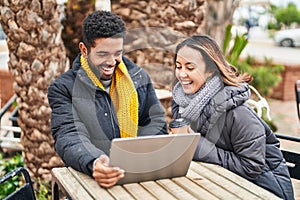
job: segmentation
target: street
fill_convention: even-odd
[[[300,48],[282,47],[276,46],[275,47],[273,43],[268,42],[252,41],[250,40],[246,47],[242,53],[242,57],[247,57],[245,56],[250,55],[258,60],[262,60],[262,61],[266,58],[271,58],[275,64],[286,64],[293,65],[295,64],[300,65]]]
[[[248,43],[246,47],[243,51],[241,56],[245,58],[248,54],[249,55],[256,58],[258,60],[262,60],[263,62],[265,58],[272,59],[274,63],[279,64],[300,65],[300,48],[285,47],[275,46],[275,45],[272,39],[268,37],[267,32],[262,30],[258,27],[253,27],[250,31],[249,43]]]

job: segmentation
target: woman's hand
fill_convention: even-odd
[[[120,179],[124,177],[124,170],[121,169],[117,167],[110,167],[109,164],[109,160],[108,156],[104,155],[101,155],[95,162],[94,168],[93,170],[93,174],[92,174],[94,178],[100,186],[107,188],[108,188],[116,184]]]
[[[195,133],[191,127],[189,125],[188,129],[188,133]]]
[[[182,127],[176,128],[171,128],[171,134],[176,134],[189,133],[193,133],[195,132],[191,129],[190,125],[187,125]]]

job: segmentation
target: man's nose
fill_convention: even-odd
[[[118,59],[114,56],[112,55],[108,57],[106,61],[106,64],[109,65],[115,65],[117,61],[115,60]]]

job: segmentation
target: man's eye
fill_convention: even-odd
[[[119,52],[115,53],[115,56],[121,56],[122,54],[122,52]]]
[[[105,53],[99,53],[98,56],[101,57],[106,57],[108,55]]]

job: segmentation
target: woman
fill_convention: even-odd
[[[195,132],[200,132],[202,137],[200,138],[197,149],[194,156],[194,160],[217,164],[239,175],[272,192],[283,199],[294,199],[293,190],[287,166],[279,148],[279,142],[268,126],[257,115],[246,103],[250,96],[250,92],[248,84],[253,78],[248,74],[239,74],[236,68],[228,63],[224,57],[219,47],[214,40],[207,36],[203,35],[199,35],[187,39],[177,45],[175,55],[175,75],[177,80],[174,85],[173,90],[173,98],[172,113],[174,118],[183,118],[191,122],[191,129]]]

